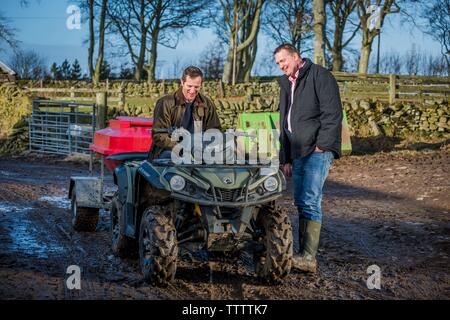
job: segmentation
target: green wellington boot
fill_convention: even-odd
[[[315,273],[317,269],[316,255],[320,238],[321,223],[316,221],[301,219],[299,221],[299,232],[300,254],[293,257],[293,268],[300,271]]]

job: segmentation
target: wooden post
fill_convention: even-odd
[[[75,88],[72,86],[70,89],[70,95],[71,99],[74,99],[75,97],[75,90],[74,92]]]
[[[394,74],[390,74],[389,77],[389,102],[390,104],[394,104],[395,103],[396,95],[396,75]]]
[[[122,82],[120,87],[118,96],[119,100],[118,104],[119,110],[120,111],[122,111],[124,109],[125,105],[125,89],[124,82]]]
[[[253,91],[251,86],[249,86],[248,88],[247,86],[246,94],[247,102],[251,103],[253,99]]]
[[[218,84],[218,97],[220,98],[224,98],[224,91],[223,84],[221,79],[219,79]]]
[[[165,95],[166,94],[165,89],[165,81],[163,78],[161,81],[161,95]]]
[[[107,97],[106,92],[97,92],[96,95],[96,129],[102,129],[106,127],[107,106]]]
[[[418,94],[420,101],[421,104],[423,105],[425,102],[425,98],[423,94],[423,83],[421,79],[417,79],[419,80],[417,81],[419,85],[418,86]]]

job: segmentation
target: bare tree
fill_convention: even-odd
[[[447,74],[448,69],[447,68],[447,64],[445,58],[441,54],[435,55],[429,53],[423,55],[423,67],[422,69],[423,75],[432,76],[446,76]]]
[[[27,51],[17,50],[10,58],[9,63],[10,67],[15,71],[19,78],[24,79],[28,79],[37,80],[45,78],[48,74],[47,69],[45,58],[33,51]]]
[[[368,70],[370,54],[371,54],[372,44],[375,38],[379,33],[383,25],[384,20],[386,16],[391,13],[395,13],[400,12],[400,8],[396,2],[396,0],[376,0],[373,4],[371,0],[357,0],[356,7],[357,13],[360,20],[360,25],[362,33],[362,43],[361,45],[358,72],[365,74]],[[379,20],[379,26],[372,29],[369,29],[368,23],[371,13],[368,9],[371,5],[378,7],[380,7]]]
[[[9,26],[10,22],[10,20],[4,17],[1,11],[0,13],[0,41],[4,41],[5,42],[11,47],[17,49],[17,40],[15,40],[14,35],[16,29]],[[25,7],[29,5],[30,0],[20,0],[19,3],[21,7]],[[0,48],[0,52],[2,50],[1,46]],[[40,2],[40,0],[37,1]]]
[[[440,55],[434,55],[430,53],[426,53],[414,43],[409,50],[402,55],[399,52],[392,50],[381,57],[381,64],[380,68],[381,73],[400,74],[404,73],[412,75],[437,76],[444,76],[447,72],[447,66],[444,57]],[[371,70],[375,70],[375,63],[371,63],[370,68]]]
[[[220,0],[220,5],[216,6],[211,15],[216,28],[216,32],[219,38],[229,45],[227,55],[225,61],[222,79],[224,83],[234,83],[237,81],[249,81],[257,50],[257,36],[259,32],[262,12],[266,0]]]
[[[415,44],[413,44],[410,50],[409,50],[405,53],[404,58],[405,71],[410,75],[418,75],[419,73],[422,58],[422,54]]]
[[[89,72],[91,79],[93,78],[94,74],[94,68],[93,59],[95,43],[95,39],[94,20],[94,0],[88,0],[89,24],[89,37],[88,58],[88,66]]]
[[[348,55],[347,56],[344,62],[342,71],[347,72],[357,72],[359,63],[359,53],[357,52],[356,54],[352,54]]]
[[[325,0],[313,0],[313,14],[314,20],[313,24],[314,36],[314,63],[324,66],[326,62],[325,55],[325,35],[326,21],[325,4]]]
[[[5,43],[11,48],[13,49],[17,49],[17,44],[18,46],[17,40],[16,40],[14,35],[15,31],[15,29],[10,26],[10,21],[6,18],[0,13],[0,44]],[[0,53],[3,49],[3,45],[0,45]]]
[[[448,67],[448,62],[445,57],[446,56],[440,55],[429,55],[428,58],[427,65],[428,75],[433,76],[449,76],[450,74]]]
[[[108,7],[108,15],[114,24],[114,32],[117,33],[124,42],[127,50],[135,67],[135,79],[139,81],[142,79],[144,67],[148,74],[148,79],[150,82],[155,80],[155,72],[157,57],[157,50],[158,44],[171,48],[175,48],[180,38],[188,27],[199,26],[203,24],[202,14],[208,6],[208,0],[191,1],[187,0],[116,0]],[[146,58],[147,53],[149,55],[147,60]]]
[[[293,45],[302,53],[304,53],[312,50],[312,46],[308,43],[313,39],[312,26],[312,0],[269,0],[267,7],[262,17],[262,29],[272,40],[278,44],[285,43],[289,43]]]
[[[332,66],[332,70],[337,71],[342,71],[344,65],[343,50],[349,45],[356,35],[360,27],[359,22],[355,23],[351,20],[352,15],[356,15],[355,9],[356,7],[356,0],[335,0],[333,1],[327,0],[326,4],[332,19],[331,21],[327,20],[327,31],[325,37],[325,42],[327,49],[331,52]],[[351,30],[348,30],[349,21]],[[351,34],[345,39],[347,33]]]
[[[94,84],[99,84],[102,74],[102,68],[104,61],[104,51],[106,20],[107,0],[102,0],[101,5],[100,15],[99,28],[98,33],[99,31],[98,46],[98,52],[94,72],[92,79]],[[93,67],[92,63],[89,68]]]
[[[384,55],[381,59],[381,73],[390,74],[399,74],[401,73],[402,65],[402,59],[399,53],[391,50],[391,51]]]
[[[133,79],[133,76],[134,74],[132,69],[128,67],[128,64],[121,63],[120,69],[118,77],[120,79]]]
[[[89,74],[91,79],[94,84],[98,84],[100,80],[101,66],[102,66],[105,54],[105,49],[106,35],[111,23],[107,18],[106,14],[108,5],[116,0],[78,0],[78,4],[83,13],[82,17],[87,16],[87,21],[89,28],[89,33],[87,42],[88,44],[88,62],[87,60]],[[94,51],[97,46],[97,55],[95,56]]]
[[[441,44],[441,52],[447,64],[447,74],[450,74],[450,0],[432,0],[434,1],[425,2],[424,7],[425,5],[422,15],[426,22],[425,31]]]
[[[220,79],[223,73],[225,56],[224,52],[225,52],[223,43],[219,41],[214,41],[207,46],[205,50],[201,53],[199,61],[199,66],[203,71],[206,79]]]
[[[179,79],[182,72],[182,59],[177,55],[175,59],[173,60],[172,71],[172,79]]]
[[[19,41],[15,39],[15,35],[16,29],[10,26],[10,20],[6,18],[2,15],[2,12],[0,12],[0,44],[2,44],[2,42],[6,43],[8,46],[14,50],[16,54],[20,54],[19,43],[21,41]],[[28,0],[20,0],[19,3],[21,7],[25,7],[29,5],[30,1]],[[1,45],[0,47],[0,52],[3,50]],[[41,0],[37,0],[38,4]]]

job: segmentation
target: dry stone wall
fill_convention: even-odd
[[[424,136],[450,136],[450,110],[448,100],[441,98],[434,99],[430,98],[421,103],[400,102],[393,104],[372,99],[355,99],[343,101],[343,107],[347,114],[352,133],[358,136],[383,135],[392,136],[405,136],[412,133]],[[212,98],[217,107],[218,113],[224,128],[236,127],[239,114],[243,112],[271,112],[278,111],[279,87],[275,81],[265,82],[242,83],[234,86],[222,84],[218,81],[205,81],[203,88],[203,92]],[[27,125],[25,120],[31,111],[31,100],[37,97],[26,90],[31,87],[70,88],[91,88],[91,84],[81,81],[52,81],[48,82],[32,81],[19,81],[17,85],[9,84],[0,85],[0,138],[5,146],[5,138],[8,136],[25,143],[27,138]],[[125,103],[123,107],[110,108],[109,113],[110,117],[120,114],[135,116],[152,117],[155,101],[164,94],[172,92],[178,88],[178,81],[163,81],[152,83],[143,83],[112,81],[107,84],[102,82],[100,89],[108,87],[110,91],[125,90]],[[148,103],[134,105],[132,100],[136,98],[148,99]]]

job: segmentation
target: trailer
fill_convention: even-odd
[[[71,201],[72,226],[77,231],[95,231],[98,223],[100,209],[110,210],[114,192],[105,192],[105,166],[112,175],[116,167],[125,161],[146,159],[152,142],[152,133],[153,119],[149,118],[119,116],[114,119],[110,120],[108,127],[97,131],[94,134],[93,142],[90,146],[89,176],[71,176],[70,181],[68,197]],[[93,166],[94,160],[99,158],[100,162],[100,175],[93,175]]]

